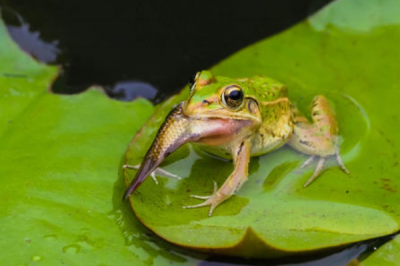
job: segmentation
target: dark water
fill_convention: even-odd
[[[39,60],[51,64],[61,64],[64,71],[54,85],[53,90],[58,93],[77,93],[94,84],[104,86],[111,97],[122,100],[130,100],[140,96],[158,102],[175,93],[187,83],[187,78],[200,69],[206,69],[244,47],[281,31],[302,20],[329,2],[331,0],[241,1],[156,1],[139,1],[125,0],[116,2],[91,0],[79,1],[43,0],[42,1],[0,0],[2,15],[13,38],[22,48]],[[200,264],[204,266],[249,265],[291,265],[314,266],[321,265],[334,266],[345,265],[356,258],[362,259],[391,238],[390,236],[355,244],[342,250],[328,252],[312,257],[291,258],[285,261],[250,261],[213,257]]]
[[[177,91],[185,85],[189,76],[199,70],[206,69],[244,47],[281,31],[306,18],[331,0],[240,1],[236,0],[226,1],[154,1],[142,1],[122,0],[117,2],[87,0],[81,1],[43,0],[39,1],[9,0],[0,0],[0,5],[3,9],[3,16],[13,37],[24,49],[40,60],[48,63],[61,64],[64,71],[52,90],[59,93],[76,93],[95,83],[104,86],[110,96],[120,99],[129,100],[138,96],[143,96],[157,102]]]
[[[232,261],[224,262],[223,259],[213,258],[209,261],[202,262],[199,266],[233,266],[237,265],[246,266],[258,265],[269,266],[346,266],[350,264],[353,266],[358,265],[358,261],[362,260],[365,258],[382,245],[393,238],[395,236],[388,236],[355,244],[339,251],[322,254],[318,256],[311,257],[289,258],[283,260],[269,261],[262,260],[254,261],[245,261],[245,260],[233,262]]]

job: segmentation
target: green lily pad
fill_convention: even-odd
[[[369,1],[339,0],[328,6],[311,18],[280,34],[244,49],[211,69],[217,75],[233,77],[269,76],[288,85],[290,98],[305,114],[309,113],[309,106],[313,97],[318,94],[325,94],[333,102],[340,128],[342,158],[352,174],[347,175],[334,165],[323,173],[312,185],[306,188],[301,187],[312,174],[312,168],[302,171],[298,168],[307,157],[287,147],[251,160],[249,180],[237,194],[216,209],[212,217],[207,216],[208,208],[185,210],[182,206],[197,204],[198,200],[190,198],[190,194],[201,195],[211,195],[214,179],[220,186],[232,170],[232,163],[207,156],[189,145],[184,146],[170,156],[161,167],[182,177],[182,180],[159,178],[159,186],[149,177],[131,198],[133,208],[138,218],[149,228],[163,238],[178,245],[198,250],[238,256],[259,257],[277,257],[341,246],[358,241],[390,234],[399,230],[400,210],[398,191],[400,187],[398,156],[400,137],[400,119],[397,110],[399,96],[400,51],[397,46],[400,41],[400,2],[393,0],[373,0]],[[139,164],[144,156],[164,118],[173,106],[185,98],[187,94],[187,87],[182,93],[159,106],[155,114],[132,141],[126,156],[126,164]],[[128,183],[132,180],[136,171],[126,169],[125,174]]]
[[[154,107],[148,101],[141,99],[128,103],[111,100],[98,88],[92,88],[79,95],[55,95],[48,90],[59,71],[57,67],[40,64],[24,53],[12,41],[0,19],[0,185],[1,189],[0,198],[0,244],[1,250],[0,265],[176,265],[193,265],[199,261],[170,252],[162,245],[154,245],[154,239],[147,236],[143,227],[134,217],[128,204],[122,202],[122,192],[125,186],[119,173],[121,159],[132,136],[153,113]]]

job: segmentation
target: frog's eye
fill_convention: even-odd
[[[244,95],[241,88],[239,86],[235,85],[231,85],[231,86],[226,87],[222,96],[222,101],[224,105],[230,108],[238,108],[243,103]]]

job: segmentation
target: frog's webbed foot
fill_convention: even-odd
[[[303,186],[303,187],[307,187],[310,184],[319,176],[323,169],[324,163],[325,165],[326,159],[328,157],[319,157],[319,162],[318,160],[317,166],[313,174],[307,181]],[[340,155],[339,150],[338,148],[337,151],[335,155],[337,161],[342,170],[347,174],[349,174],[350,173],[348,169],[345,166]],[[308,166],[317,156],[313,155],[314,156],[311,156],[305,161],[301,167],[302,168],[304,168]]]
[[[223,196],[218,192],[218,187],[216,182],[214,180],[214,190],[212,195],[207,196],[203,196],[191,195],[192,198],[201,199],[201,200],[205,200],[204,202],[196,205],[185,206],[182,208],[186,209],[197,208],[203,207],[210,206],[210,209],[208,215],[211,216],[216,207],[224,201],[224,200],[228,198]]]
[[[339,130],[333,110],[324,96],[320,95],[314,98],[312,105],[312,122],[310,122],[296,110],[293,114],[294,115],[293,119],[295,123],[292,136],[288,143],[292,147],[302,153],[311,155],[303,164],[301,168],[308,166],[315,159],[319,159],[315,170],[312,176],[304,185],[304,187],[308,186],[311,182],[317,178],[324,169],[324,165],[328,157],[335,156],[339,165],[345,173],[349,173],[340,156],[339,149]]]
[[[172,173],[169,172],[161,168],[156,168],[150,175],[156,184],[158,185],[158,181],[156,177],[156,175],[159,176],[167,177],[177,179],[181,179],[181,177]],[[138,165],[123,165],[123,168],[126,169],[134,169],[138,170],[140,168],[140,164]]]
[[[205,200],[204,202],[196,205],[184,206],[185,209],[196,208],[210,206],[210,209],[208,215],[211,216],[216,207],[229,198],[244,184],[247,179],[248,173],[248,166],[250,158],[250,143],[248,139],[239,142],[237,146],[233,148],[232,153],[234,161],[235,168],[234,170],[221,187],[219,190],[215,181],[214,184],[214,191],[212,195],[208,196],[200,196],[192,195],[193,198]]]

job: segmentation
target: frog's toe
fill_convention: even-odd
[[[344,164],[340,155],[338,151],[336,154],[336,158],[338,163],[341,168],[346,174],[350,174],[350,172],[346,167]]]
[[[310,156],[302,165],[300,168],[302,169],[308,166],[309,164],[310,166],[311,161],[312,163],[315,158],[315,156]]]
[[[134,169],[138,170],[140,168],[140,164],[136,165],[129,165],[125,164],[124,166],[123,164],[123,169]],[[159,184],[155,174],[156,173],[156,169],[155,171],[153,171],[150,175],[154,181],[157,186]]]
[[[184,209],[190,209],[204,207],[209,206],[210,204],[208,200],[208,199],[202,203],[194,205],[183,206]]]
[[[208,216],[212,216],[212,214],[216,207],[221,203],[216,197],[212,196],[202,203],[194,205],[184,206],[182,207],[185,209],[190,209],[203,207],[210,206],[210,209],[208,213]]]
[[[191,195],[190,197],[198,199],[204,199],[204,200],[208,199],[212,197],[212,195],[208,196],[201,196],[195,195]]]
[[[218,186],[216,182],[214,180],[214,185],[213,194],[208,196],[204,196],[192,195],[190,197],[198,199],[202,199],[206,200],[211,198],[212,197],[216,194],[218,190]]]
[[[319,161],[318,162],[317,166],[311,178],[309,178],[305,184],[304,183],[303,187],[306,187],[316,179],[319,175],[323,169],[324,164],[326,159],[324,158],[326,157],[321,157]]]
[[[158,185],[158,181],[156,177],[156,175],[166,177],[177,179],[181,179],[181,177],[165,170],[161,168],[156,168],[150,175],[156,184]],[[124,170],[125,169],[134,169],[138,170],[140,168],[140,164],[136,165],[128,165],[127,164],[123,165]]]
[[[224,199],[218,196],[217,192],[218,190],[217,184],[214,180],[214,191],[212,195],[207,196],[203,196],[191,195],[192,198],[200,199],[205,200],[204,202],[199,204],[186,206],[183,206],[184,209],[190,209],[203,207],[210,206],[210,209],[208,215],[211,216],[212,216],[212,214],[215,209]]]
[[[220,203],[215,203],[217,204],[212,204],[210,207],[210,209],[208,213],[208,216],[211,217],[215,209],[219,204]]]
[[[125,164],[124,166],[123,164],[123,169],[137,169],[135,170],[139,169],[140,165],[141,164],[137,165],[131,165]]]
[[[157,186],[159,184],[155,174],[155,171],[153,171],[150,175],[154,181]]]
[[[158,175],[171,178],[180,180],[181,178],[181,177],[165,170],[161,168],[156,168],[156,170],[152,173],[154,173]]]

